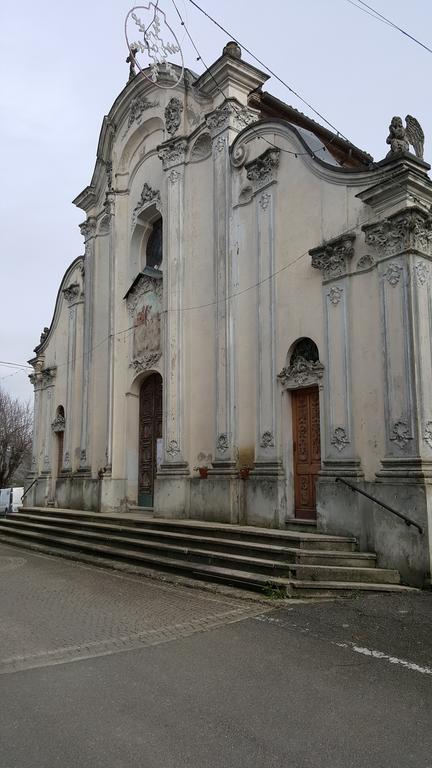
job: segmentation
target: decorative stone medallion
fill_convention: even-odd
[[[342,452],[350,442],[347,435],[346,430],[342,427],[336,427],[334,431],[330,443],[340,452]]]

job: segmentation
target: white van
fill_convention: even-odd
[[[0,515],[5,515],[8,513],[18,511],[18,507],[22,505],[22,498],[24,491],[24,487],[17,487],[13,488],[6,488],[0,489]]]

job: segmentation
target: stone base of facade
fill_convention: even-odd
[[[405,522],[373,502],[330,478],[320,477],[317,484],[317,525],[319,532],[331,534],[353,536],[357,539],[360,550],[376,552],[379,566],[398,569],[404,583],[421,588],[430,577],[431,567],[429,551],[428,531],[432,529],[432,486],[411,481],[377,482],[358,481],[358,487],[414,520],[424,529],[422,534],[413,526],[407,526]]]

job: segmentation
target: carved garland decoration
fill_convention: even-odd
[[[167,132],[172,136],[176,133],[181,123],[181,117],[183,110],[183,104],[178,98],[174,97],[170,99],[164,111],[165,117],[165,124]]]
[[[132,217],[132,225],[135,224],[138,216],[146,206],[150,204],[154,202],[159,209],[161,201],[160,196],[160,192],[157,190],[153,190],[151,186],[145,182],[141,194],[140,199],[134,209]]]
[[[289,366],[284,367],[277,377],[281,383],[286,388],[294,388],[313,385],[317,383],[323,377],[324,371],[324,366],[318,361],[311,361],[302,356],[298,356]]]

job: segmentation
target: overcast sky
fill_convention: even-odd
[[[91,180],[102,119],[128,79],[127,48],[124,38],[124,18],[132,4],[124,0],[76,0],[64,2],[24,0],[17,4],[2,1],[0,12],[0,134],[3,170],[0,197],[1,224],[0,231],[2,318],[0,322],[0,360],[24,363],[28,360],[44,326],[50,324],[60,280],[70,262],[84,251],[78,225],[85,216],[70,202]],[[432,112],[431,77],[432,55],[387,25],[373,19],[344,0],[198,0],[201,5],[358,146],[370,152],[379,161],[388,151],[385,141],[391,116],[411,114],[419,118],[426,135],[425,160],[432,161]],[[381,12],[432,48],[432,0],[368,0]],[[205,63],[215,61],[228,39],[186,0],[176,0]],[[0,384],[22,400],[33,397],[27,374],[0,365]],[[313,117],[309,110],[272,77],[265,89]],[[186,65],[199,73],[204,70],[187,39],[182,40]],[[159,0],[172,26],[182,35],[171,0]]]

